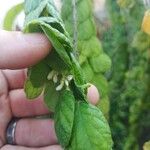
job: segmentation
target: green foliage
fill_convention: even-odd
[[[54,119],[55,123],[55,129],[59,142],[64,149],[75,150],[85,150],[89,149],[98,150],[100,149],[111,150],[112,146],[112,142],[110,130],[108,124],[100,110],[93,106],[88,103],[87,98],[87,89],[89,85],[86,82],[82,74],[82,71],[78,62],[73,54],[73,45],[56,8],[52,0],[40,0],[36,1],[32,0],[25,0],[25,13],[26,15],[24,32],[27,33],[39,32],[45,34],[51,43],[53,48],[51,53],[39,63],[29,68],[28,73],[28,78],[25,85],[25,91],[28,98],[36,98],[43,90],[44,96],[44,100],[46,104],[50,110],[54,111],[55,115]],[[92,18],[87,25],[91,31],[89,35],[94,34],[96,30],[89,24],[92,23]],[[102,69],[104,70],[108,69],[109,64],[107,59],[107,65]],[[80,32],[80,37],[88,38],[84,34]],[[88,143],[86,147],[84,143]],[[83,127],[85,129],[82,131]],[[103,57],[101,60],[103,61]]]
[[[23,10],[23,5],[25,4],[21,3],[19,4],[18,4],[11,8],[7,13],[4,19],[3,28],[6,30],[10,30],[10,32],[13,28],[13,25],[15,20],[19,13]]]
[[[104,73],[110,69],[111,65],[111,61],[109,57],[105,54],[101,54],[103,55],[99,55],[98,57],[91,57],[91,59],[89,60],[92,67],[95,73],[101,73],[99,72]]]
[[[84,149],[89,150],[93,149],[94,150],[101,150],[99,149],[106,150],[111,150],[112,146],[111,135],[110,137],[109,127],[103,115],[98,108],[95,107],[82,101],[78,101],[80,102],[76,102],[75,118],[74,122],[72,138],[70,146],[66,149],[73,150],[80,150]],[[86,142],[86,146],[85,144]],[[99,119],[100,118],[102,119]]]
[[[40,87],[45,85],[43,84],[47,81],[47,77],[49,73],[50,67],[44,62],[46,61],[41,60],[43,61],[41,61],[37,64],[28,70],[28,78],[30,78],[30,80],[32,83],[34,87]]]
[[[56,132],[58,139],[58,140],[63,147],[65,147],[69,145],[70,140],[72,133],[73,124],[74,120],[75,103],[75,99],[72,92],[68,90],[64,90],[66,91],[63,91],[59,98],[60,98],[59,103],[57,104],[55,116],[55,124]]]
[[[126,79],[125,86],[126,84],[126,90],[123,94],[124,98],[125,99],[130,101],[129,113],[128,120],[129,124],[128,131],[128,138],[126,138],[125,147],[124,149],[126,150],[131,149],[137,149],[137,150],[142,147],[143,143],[150,138],[149,134],[150,128],[149,116],[145,115],[145,114],[150,112],[149,109],[150,105],[149,98],[149,82],[150,84],[148,77],[150,72],[149,71],[149,60],[148,56],[146,59],[145,56],[149,53],[147,50],[145,51],[144,52],[139,49],[140,51],[138,52],[139,56],[139,60],[135,63],[138,63],[131,69],[133,70],[128,71],[128,75]],[[144,120],[144,124],[143,122]]]
[[[114,149],[119,150],[128,150],[132,149],[137,150],[142,148],[144,142],[150,138],[149,135],[150,128],[149,123],[149,117],[145,114],[149,112],[149,108],[150,103],[148,99],[149,99],[149,91],[148,93],[149,85],[149,56],[149,35],[139,30],[141,26],[145,8],[142,1],[138,0],[137,1],[133,0],[108,0],[107,5],[109,12],[111,21],[111,25],[109,29],[103,35],[102,43],[106,51],[112,59],[112,63],[113,65],[111,73],[109,76],[109,84],[111,88],[110,99],[110,123],[113,136],[114,144]]]
[[[42,92],[43,91],[43,87],[34,87],[31,81],[30,80],[26,80],[24,87],[25,93],[26,93],[26,97],[30,99],[33,99],[39,96]]]
[[[141,51],[149,48],[150,46],[150,35],[147,34],[142,31],[141,31],[137,32],[137,34],[135,36],[132,44],[134,48],[135,47],[137,49],[141,50]]]
[[[45,85],[44,96],[44,101],[49,109],[50,110],[54,112],[55,112],[55,109],[58,102],[60,96],[60,92],[56,91],[56,89],[54,88],[56,88],[53,82],[52,81],[48,81]]]
[[[98,38],[97,37],[97,33],[93,15],[93,4],[92,0],[78,0],[77,2],[76,0],[77,18],[77,36],[78,34],[77,41],[77,45],[79,60],[80,65],[83,70],[83,74],[86,80],[91,83],[96,84],[97,87],[101,96],[101,100],[99,101],[102,101],[104,97],[108,96],[108,93],[102,91],[108,91],[108,87],[106,86],[101,85],[101,82],[107,82],[104,76],[104,74],[110,70],[111,66],[111,61],[109,57],[103,51],[102,46]],[[73,40],[74,28],[73,30],[72,24],[74,23],[72,10],[73,10],[72,0],[62,0],[62,7],[61,11],[62,17],[65,23],[65,26],[70,35],[72,40]],[[105,107],[108,108],[107,106],[103,105],[103,109],[101,110],[105,110],[104,114],[107,114],[106,116],[108,117],[108,113],[109,109],[105,109]],[[107,101],[108,105],[109,101]]]

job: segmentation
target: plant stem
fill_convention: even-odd
[[[73,35],[73,39],[74,53],[75,57],[78,58],[78,53],[77,46],[78,34],[77,30],[78,32],[77,27],[77,17],[76,4],[76,0],[72,0],[73,12],[73,17],[72,15],[73,19],[73,30],[74,34]]]

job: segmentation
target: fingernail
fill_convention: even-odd
[[[91,85],[88,89],[87,97],[89,101],[91,104],[96,105],[98,102],[100,98],[100,96],[97,88],[93,85]]]

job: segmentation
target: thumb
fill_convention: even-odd
[[[48,54],[50,49],[51,49],[51,46],[47,38],[43,35],[38,33],[30,34],[24,34],[20,32],[10,32],[2,30],[0,30],[0,69],[20,69],[28,67],[35,64],[36,63],[42,59]]]

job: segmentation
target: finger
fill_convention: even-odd
[[[17,89],[21,89],[24,85],[24,83],[26,76],[26,70],[25,69],[23,70],[2,70],[3,73],[8,83],[8,86],[9,90]]]
[[[6,145],[0,150],[62,150],[62,149],[59,145],[55,145],[41,148],[29,148],[21,146],[14,146],[10,145]]]
[[[27,117],[41,115],[48,114],[49,112],[49,111],[43,100],[43,96],[41,96],[32,101],[27,99],[25,93],[23,89],[16,89],[18,90],[14,90],[10,91],[9,96],[11,108],[13,116],[18,117]],[[87,96],[90,102],[95,105],[96,104],[97,104],[99,99],[99,95],[98,91],[96,87],[92,85],[88,90],[88,92]]]
[[[11,117],[11,113],[9,101],[7,94],[8,94],[7,87],[7,83],[4,76],[3,75],[3,74],[0,70],[0,150],[2,146],[6,141],[5,140],[5,133],[7,125],[9,122],[12,116]]]
[[[99,93],[97,89],[94,85],[92,85],[88,88],[88,92],[87,97],[91,104],[96,105],[98,103],[99,99],[100,98]]]
[[[49,50],[51,47],[51,46],[48,40],[44,35],[36,33],[32,34],[24,34],[20,32],[10,32],[2,30],[0,30],[0,68],[3,69],[16,69],[25,68],[30,66],[36,63],[40,60],[44,58],[49,52]]]
[[[37,98],[34,100],[28,100],[25,95],[25,93],[23,89],[16,89],[18,90],[14,90],[10,91],[9,96],[11,108],[13,116],[18,117],[27,117],[41,115],[48,114],[49,112],[49,111],[45,104],[44,105],[43,97],[41,96]]]
[[[15,135],[15,141],[17,145],[32,147],[37,147],[48,146],[52,145],[57,144],[57,138],[55,132],[54,126],[54,122],[52,120],[48,119],[22,119],[17,122],[17,123]]]

